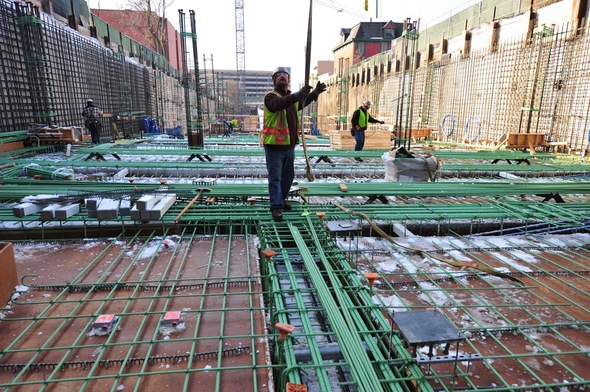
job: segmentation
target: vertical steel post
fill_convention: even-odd
[[[196,139],[196,147],[204,147],[203,133],[202,112],[202,108],[200,82],[200,77],[198,61],[198,51],[197,44],[196,25],[195,14],[194,10],[189,10],[190,15],[191,27],[192,46],[193,50],[194,68],[195,78],[196,104],[197,113],[196,132],[193,134]]]
[[[207,114],[207,121],[206,119],[207,125],[207,127],[210,131],[210,118],[209,97],[208,80],[207,76],[206,59],[206,57],[204,53],[203,56],[203,62],[204,76],[205,94],[205,98]]]
[[[179,8],[179,21],[181,41],[182,61],[182,83],[184,91],[186,121],[186,125],[188,142],[188,146],[193,147],[192,127],[189,125],[191,122],[190,98],[189,91],[189,73],[188,71],[186,45],[185,39],[186,35],[185,22],[185,14],[183,10]]]

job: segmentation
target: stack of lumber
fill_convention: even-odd
[[[365,131],[365,142],[364,149],[391,149],[391,132],[387,130],[373,129],[370,128]],[[330,142],[330,147],[340,149],[353,149],[355,144],[355,139],[351,134],[349,128],[344,130],[332,130],[328,131]]]
[[[35,131],[35,132],[30,134],[30,136],[34,136],[42,143],[46,142],[53,143],[74,143],[82,140],[82,128],[73,126],[71,127],[45,127]]]
[[[259,130],[259,120],[258,116],[244,116],[240,127],[241,131],[254,132]]]

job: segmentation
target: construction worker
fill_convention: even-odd
[[[312,92],[312,86],[306,85],[293,94],[289,89],[290,81],[290,73],[286,67],[277,67],[272,76],[274,88],[271,92],[267,93],[264,99],[264,123],[261,135],[261,142],[265,151],[270,201],[270,208],[274,221],[280,221],[283,217],[283,210],[288,211],[292,209],[291,205],[285,201],[287,197],[294,178],[294,169],[295,147],[299,141],[300,126],[297,112],[317,99],[320,94],[325,91],[326,87],[324,83],[318,82]]]
[[[355,138],[355,151],[362,151],[364,147],[365,141],[365,131],[369,123],[375,123],[384,124],[384,121],[381,121],[374,118],[367,112],[370,107],[372,103],[366,99],[358,109],[354,111],[351,120],[352,127],[351,131]],[[355,160],[360,162],[364,161],[359,157],[355,157]]]
[[[224,135],[223,133],[222,137],[229,137],[233,129],[233,126],[231,122],[226,120],[227,119],[221,119],[218,121],[224,124],[225,124]]]
[[[240,121],[237,119],[233,119],[230,121],[231,127],[231,132],[229,133],[233,133],[234,130],[240,127]]]
[[[101,124],[100,120],[101,114],[100,109],[96,106],[94,104],[92,99],[88,99],[82,113],[82,118],[83,116],[85,120],[85,126],[89,131],[91,135],[91,140],[92,144],[100,144],[100,134]]]

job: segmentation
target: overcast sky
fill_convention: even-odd
[[[305,65],[305,48],[307,37],[309,6],[309,0],[244,0],[245,65],[247,70],[272,70],[278,66],[292,67],[292,86],[297,86],[303,82]],[[311,71],[319,60],[333,60],[332,50],[339,41],[341,28],[350,28],[363,21],[388,21],[401,22],[407,18],[414,20],[420,19],[420,29],[446,19],[451,14],[479,2],[479,0],[368,0],[369,9],[365,12],[364,7],[365,0],[314,0],[312,11],[312,48]],[[183,9],[186,17],[185,28],[190,32],[189,10],[195,10],[199,67],[203,68],[203,55],[207,57],[206,69],[236,69],[236,43],[235,0],[175,0],[166,8],[166,17],[179,29],[179,9]],[[90,8],[115,9],[130,8],[126,0],[88,0]]]

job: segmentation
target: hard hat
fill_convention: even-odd
[[[372,107],[371,106],[371,102],[369,100],[365,100],[363,103],[363,105],[367,107],[368,108]]]
[[[93,100],[89,98],[87,101],[87,103],[93,103]]]
[[[272,76],[273,81],[277,73],[282,72],[287,73],[287,74],[290,78],[290,73],[287,67],[284,67],[280,66],[276,68],[275,68],[274,72]]]

